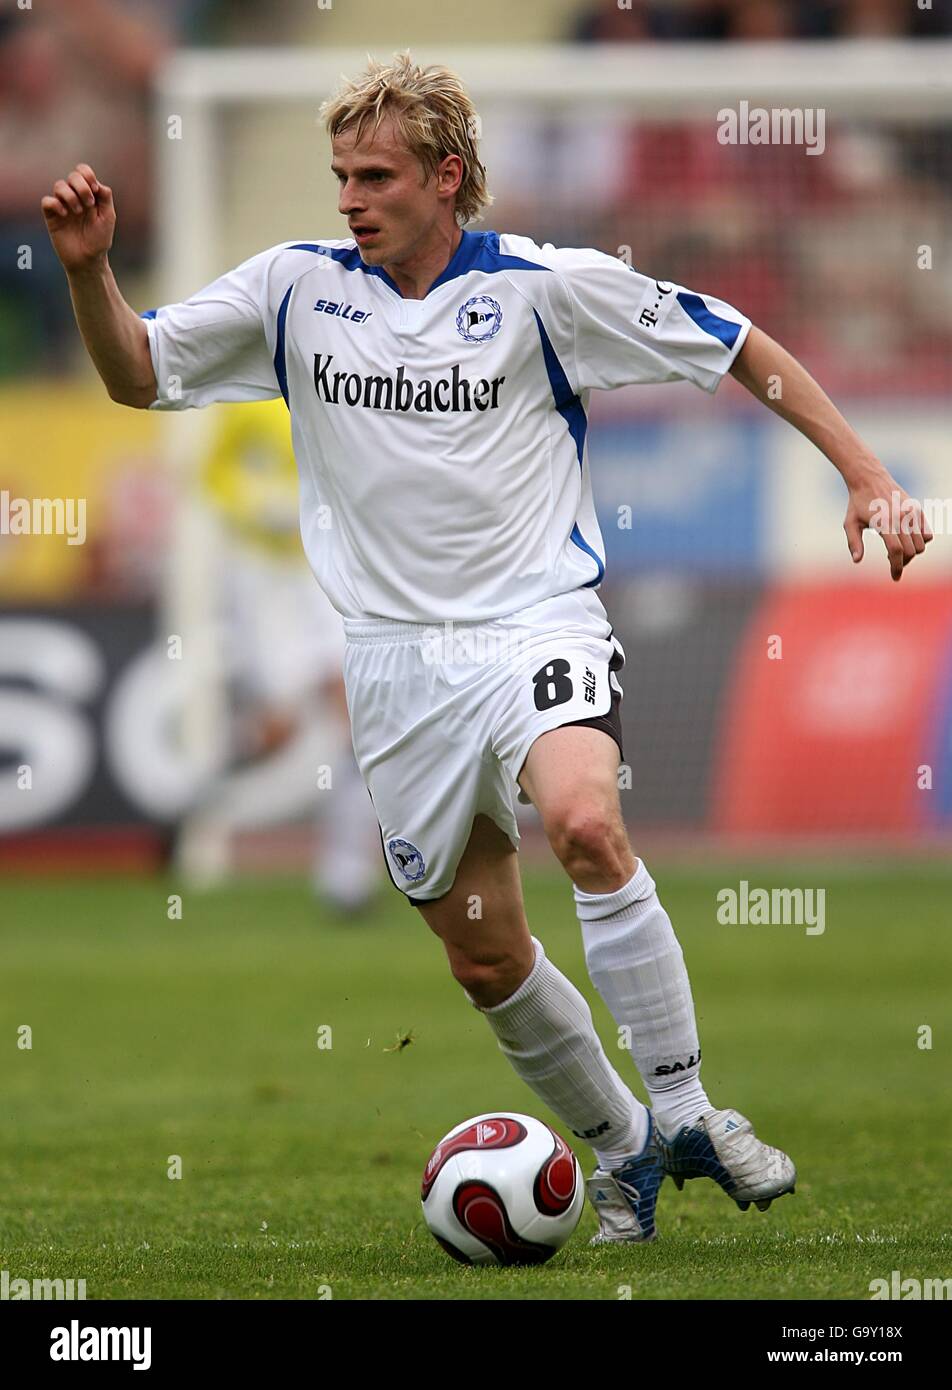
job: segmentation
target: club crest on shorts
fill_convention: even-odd
[[[457,312],[456,327],[462,338],[468,342],[481,342],[493,338],[499,330],[502,320],[502,309],[498,302],[488,295],[478,295],[466,300]]]
[[[392,859],[407,881],[414,882],[418,881],[425,875],[426,867],[422,853],[415,845],[403,838],[391,838],[387,844],[387,849]]]

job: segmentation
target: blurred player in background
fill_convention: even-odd
[[[270,818],[262,780],[248,779],[247,770],[279,754],[313,725],[305,779],[316,804],[318,831],[312,870],[313,891],[332,909],[345,915],[358,915],[373,899],[380,877],[380,839],[372,807],[354,758],[341,668],[345,646],[342,622],[307,567],[300,545],[297,475],[284,403],[240,404],[220,413],[199,479],[201,499],[219,524],[213,576],[213,610],[221,629],[231,763],[186,820],[179,836],[186,857],[190,836],[229,835]]]

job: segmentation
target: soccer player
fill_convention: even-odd
[[[445,946],[451,970],[519,1075],[576,1135],[591,1141],[599,1166],[586,1187],[601,1221],[597,1241],[650,1241],[661,1180],[711,1177],[744,1209],[793,1190],[796,1169],[786,1154],[758,1140],[743,1115],[713,1106],[701,1085],[699,1036],[683,954],[650,874],[629,843],[618,796],[622,650],[596,592],[605,570],[585,447],[590,390],[685,379],[712,393],[727,371],[822,450],[848,485],[845,531],[854,563],[880,500],[901,492],[904,524],[882,534],[894,580],[932,537],[920,513],[803,368],[740,312],[719,300],[648,276],[599,251],[538,245],[526,237],[466,229],[489,201],[473,106],[457,75],[436,65],[421,70],[407,54],[369,68],[324,105],[346,238],[287,242],[262,252],[185,301],[139,315],[123,299],[107,264],[115,220],[112,191],[81,163],[41,202],[50,234],[67,272],[79,330],[113,400],[136,408],[175,409],[284,396],[301,480],[301,532],[312,569],[346,623],[345,679],[355,752],[379,820],[390,876]],[[514,787],[538,809],[549,843],[573,882],[589,974],[629,1045],[651,1103],[646,1109],[609,1064],[582,994],[548,959],[526,920],[517,861]]]

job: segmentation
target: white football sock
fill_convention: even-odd
[[[611,1067],[595,1030],[589,1004],[571,982],[549,961],[540,942],[533,937],[536,964],[516,993],[496,1006],[481,1009],[467,992],[466,996],[486,1018],[498,1039],[501,1050],[523,1080],[573,1132],[591,1144],[601,1167],[610,1168],[643,1149],[648,1133],[648,1112]]]
[[[636,872],[624,886],[613,893],[593,894],[574,888],[589,975],[618,1026],[629,1030],[631,1054],[648,1091],[655,1121],[662,1134],[668,1137],[712,1108],[699,1079],[700,1053],[692,995],[683,956],[668,915],[658,899],[655,883],[641,861]]]

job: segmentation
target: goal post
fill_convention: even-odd
[[[835,278],[840,264],[870,287],[906,270],[919,242],[949,244],[947,204],[923,184],[907,151],[910,138],[935,162],[952,126],[952,40],[779,43],[413,47],[416,62],[444,64],[460,73],[481,116],[482,157],[498,200],[481,225],[533,234],[536,239],[594,246],[617,255],[634,241],[677,254],[690,231],[678,225],[678,189],[690,190],[693,171],[670,166],[693,160],[717,197],[719,131],[726,110],[749,122],[756,108],[789,113],[783,130],[797,139],[790,112],[822,110],[827,138],[850,132],[851,186],[823,192],[798,232],[797,254],[816,253],[817,276]],[[177,51],[161,70],[154,99],[158,304],[181,300],[257,249],[298,236],[341,236],[334,181],[326,170],[326,136],[316,123],[319,103],[334,92],[341,76],[365,68],[365,48],[259,49]],[[193,411],[167,422],[168,459],[179,486],[164,606],[163,626],[188,641],[209,628],[209,588],[215,541],[189,484],[207,439],[205,412]],[[623,141],[616,148],[640,170],[642,200],[619,221],[616,199],[598,193],[599,132],[620,124],[644,133],[644,144],[635,155]],[[206,649],[207,659],[192,666],[185,736],[199,763],[206,758],[224,716],[220,662]],[[899,172],[884,196],[888,206],[864,210],[862,191],[885,159],[895,159]],[[938,411],[938,386],[951,384],[948,367],[924,365],[926,413]],[[762,189],[779,197],[789,167],[764,150]],[[845,215],[869,230],[847,251],[832,244]],[[761,280],[780,285],[794,271],[764,250]],[[553,130],[566,136],[562,164],[547,165],[544,144]],[[947,269],[935,268],[936,305],[951,301]],[[846,290],[867,313],[871,293],[858,284]],[[678,417],[684,399],[679,395],[653,408]],[[808,480],[802,509],[808,530],[815,500]],[[652,131],[669,132],[652,169]],[[807,321],[818,305],[803,302],[787,308]],[[604,242],[621,225],[638,229],[611,246]],[[844,358],[841,345],[825,343],[833,367]],[[669,266],[645,259],[651,271],[678,279]],[[795,569],[794,547],[781,538],[780,549]],[[744,215],[754,216],[757,201],[747,189]],[[783,497],[772,506],[779,519],[788,505]],[[822,558],[833,541],[816,540]],[[929,303],[917,309],[929,324]],[[824,349],[823,329],[814,340]]]

